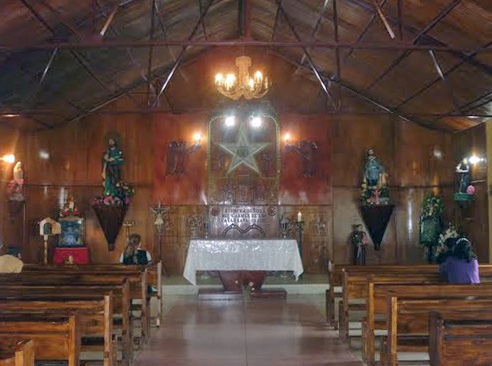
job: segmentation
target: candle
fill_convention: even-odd
[[[302,214],[299,210],[297,217],[297,221],[299,222],[302,222]]]

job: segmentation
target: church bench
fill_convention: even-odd
[[[77,315],[73,314],[68,316],[47,319],[45,316],[38,317],[34,316],[18,318],[12,317],[5,317],[0,314],[0,345],[11,345],[23,340],[30,339],[33,341],[36,360],[43,361],[63,361],[68,362],[68,366],[79,366],[79,361],[81,341],[78,323]]]
[[[13,345],[9,344],[0,344],[0,366],[34,366],[34,345],[32,340],[22,340]]]
[[[43,272],[68,273],[72,274],[77,273],[84,273],[88,274],[92,273],[109,275],[111,274],[142,273],[147,269],[147,285],[154,287],[158,290],[147,295],[157,300],[157,308],[156,325],[160,326],[162,319],[162,261],[158,261],[158,262],[146,265],[103,264],[76,265],[46,266],[35,264],[26,264],[23,268],[23,272]]]
[[[381,355],[382,365],[391,366],[398,366],[398,352],[429,352],[430,316],[432,312],[460,311],[473,312],[477,314],[484,312],[490,312],[492,309],[492,297],[490,294],[492,287],[488,286],[491,288],[485,291],[490,296],[486,299],[483,288],[477,288],[474,290],[463,291],[463,296],[461,299],[457,298],[447,298],[409,299],[402,297],[398,297],[389,295],[387,298],[388,311],[386,315],[386,322],[388,325],[388,334],[384,345],[381,350]],[[472,296],[484,296],[484,298],[467,299],[465,295]],[[475,286],[468,285],[470,288]]]
[[[339,304],[340,308],[339,315],[339,337],[345,341],[349,341],[349,334],[350,312],[358,310],[363,311],[367,311],[368,279],[373,278],[377,278],[378,282],[393,283],[411,283],[440,282],[440,275],[435,267],[426,271],[422,270],[418,271],[390,272],[383,272],[377,275],[371,274],[364,272],[351,272],[345,271],[344,274],[343,298]],[[359,303],[354,304],[354,300],[359,300]]]
[[[133,356],[133,332],[130,313],[130,294],[128,282],[124,281],[123,283],[118,285],[92,286],[73,286],[67,285],[39,286],[12,284],[5,284],[0,289],[0,301],[7,300],[40,300],[55,301],[61,298],[73,301],[93,299],[102,299],[107,295],[112,295],[113,305],[113,317],[121,313],[121,324],[118,318],[113,320],[118,324],[114,329],[121,329],[123,359],[127,364],[131,363]]]
[[[162,261],[145,265],[108,264],[69,265],[55,266],[46,266],[35,264],[26,264],[23,268],[23,273],[28,272],[49,272],[71,274],[87,274],[108,275],[115,274],[122,275],[127,274],[132,276],[136,274],[141,275],[147,270],[147,285],[156,288],[157,292],[152,292],[146,295],[157,300],[157,315],[155,319],[156,326],[159,327],[162,321]],[[143,303],[138,310],[148,311],[150,316],[150,309],[144,308]]]
[[[0,316],[8,314],[17,315],[25,314],[54,315],[68,315],[77,311],[82,343],[82,351],[89,350],[103,351],[103,366],[114,366],[116,349],[113,339],[112,295],[105,295],[103,299],[98,298],[94,300],[76,300],[61,297],[55,300],[25,299],[14,299],[0,300]],[[84,347],[84,340],[93,340],[91,347]]]
[[[332,326],[339,327],[335,317],[335,298],[342,298],[342,292],[337,292],[336,287],[343,287],[343,282],[344,272],[355,272],[371,274],[377,274],[383,272],[397,272],[427,270],[437,268],[435,265],[370,265],[366,266],[346,265],[340,265],[330,264],[328,273],[329,281],[329,288],[326,292],[326,310],[327,322]]]
[[[376,321],[377,315],[386,316],[388,311],[387,304],[387,296],[399,296],[407,298],[438,298],[442,297],[457,298],[462,298],[476,293],[477,288],[469,285],[452,285],[424,282],[409,283],[392,283],[378,282],[379,278],[377,276],[368,280],[367,311],[367,317],[363,320],[362,343],[362,354],[364,361],[370,364],[374,361],[375,353],[375,330],[388,329],[385,321]],[[492,286],[488,285],[479,285],[483,292],[483,296],[492,296]]]
[[[0,286],[11,284],[21,284],[33,286],[51,285],[63,285],[80,286],[95,285],[100,286],[120,284],[122,281],[127,280],[130,286],[130,300],[142,300],[141,311],[142,339],[147,342],[150,332],[150,313],[147,283],[148,272],[146,268],[143,272],[127,272],[119,274],[117,273],[88,273],[82,272],[78,273],[56,272],[25,272],[18,274],[0,274]]]
[[[348,340],[349,328],[348,329],[349,319],[349,311],[354,310],[366,310],[365,304],[350,304],[355,300],[366,300],[368,292],[368,279],[372,276],[384,276],[386,279],[380,281],[382,282],[410,282],[414,280],[417,282],[423,282],[419,278],[425,277],[425,283],[430,281],[435,278],[435,282],[440,282],[438,266],[422,265],[424,266],[381,266],[378,274],[374,273],[376,266],[367,270],[360,268],[365,266],[353,266],[343,269],[343,278],[342,299],[339,304],[340,309],[339,314],[339,319],[340,337],[345,340]],[[482,282],[492,281],[492,265],[480,265],[479,269]],[[390,278],[394,277],[393,281]]]
[[[492,365],[492,312],[451,312],[445,313],[435,312],[431,313],[430,324],[430,335],[429,344],[430,366],[459,366],[464,365],[469,366],[488,365]]]

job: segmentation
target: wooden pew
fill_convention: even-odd
[[[0,345],[0,366],[34,366],[34,345],[32,340],[24,340],[18,342],[15,346],[5,345]]]
[[[45,300],[57,300],[61,298],[74,301],[78,300],[99,299],[103,299],[107,294],[112,294],[113,306],[113,315],[121,314],[122,319],[121,323],[123,359],[126,364],[130,364],[133,359],[133,332],[131,323],[130,308],[130,296],[129,283],[124,280],[122,284],[116,285],[109,285],[99,286],[95,285],[83,286],[57,285],[49,286],[37,286],[13,284],[7,284],[0,288],[0,300]]]
[[[84,347],[84,338],[92,340],[96,337],[102,336],[102,345],[96,338],[96,350],[102,349],[103,353],[103,362],[104,366],[113,366],[115,362],[116,351],[113,339],[113,332],[112,295],[105,295],[103,299],[87,300],[76,300],[61,297],[55,300],[23,299],[16,299],[0,300],[0,314],[4,315],[8,314],[21,316],[23,314],[49,315],[64,316],[76,312],[78,315],[80,333],[82,337],[82,352],[89,347]],[[91,346],[89,350],[95,350]]]
[[[348,325],[350,320],[349,315],[349,311],[354,310],[366,310],[365,304],[360,304],[354,305],[350,302],[356,299],[367,300],[368,288],[368,278],[375,275],[388,277],[395,276],[394,282],[410,282],[404,279],[414,275],[418,276],[425,275],[436,276],[436,281],[440,280],[438,266],[422,265],[424,266],[380,266],[377,274],[373,273],[378,267],[373,267],[366,270],[360,266],[354,266],[343,269],[343,279],[342,300],[340,303],[339,319],[340,337],[345,340],[348,340],[349,329]],[[492,265],[482,265],[479,267],[481,279],[484,282],[492,280]],[[389,279],[383,282],[391,282]]]
[[[146,268],[148,273],[147,281],[148,285],[156,288],[157,292],[150,294],[151,298],[155,298],[157,301],[157,310],[156,325],[160,326],[162,319],[162,261],[158,261],[158,262],[145,265],[103,264],[75,265],[47,266],[35,264],[25,264],[23,268],[23,272],[63,272],[67,273],[80,272],[102,274],[136,272],[144,272]]]
[[[436,265],[370,265],[366,266],[344,265],[330,265],[328,276],[329,278],[329,288],[326,292],[326,308],[327,322],[336,328],[338,328],[338,323],[335,317],[335,298],[343,298],[343,292],[335,292],[336,287],[343,287],[344,272],[359,273],[367,273],[368,275],[385,273],[388,272],[402,272],[409,271],[414,272],[422,270],[427,271],[434,270],[438,270]]]
[[[492,365],[492,309],[479,312],[435,312],[431,313],[430,324],[430,338],[429,342],[430,366],[467,366]]]
[[[366,310],[366,304],[353,304],[353,300],[367,300],[368,292],[368,279],[376,275],[363,271],[344,271],[343,299],[340,303],[339,320],[339,337],[345,341],[349,341],[349,333],[350,311],[357,310]],[[406,269],[401,272],[391,271],[386,272],[384,271],[377,275],[380,282],[413,282],[417,283],[432,282],[438,282],[440,278],[437,267],[422,269],[417,271]]]
[[[437,311],[454,311],[458,310],[467,311],[473,311],[477,313],[492,310],[492,295],[491,297],[492,286],[488,286],[490,289],[484,289],[483,286],[478,286],[474,291],[462,289],[463,295],[461,298],[440,298],[418,299],[408,299],[389,295],[387,299],[388,309],[388,313],[386,317],[386,321],[388,325],[388,334],[386,338],[386,343],[381,352],[382,365],[394,366],[398,366],[398,352],[428,352],[429,348],[429,337],[430,333],[429,326],[431,313]],[[467,296],[486,296],[484,292],[488,293],[489,298],[483,299],[479,298],[473,299],[466,299]],[[469,284],[468,287],[475,287]]]
[[[91,272],[92,273],[79,272],[75,273],[57,272],[50,273],[34,272],[29,272],[17,274],[0,274],[0,286],[7,286],[15,284],[34,286],[50,286],[59,285],[82,286],[94,285],[101,286],[109,286],[118,284],[125,280],[129,281],[130,287],[130,300],[142,300],[141,312],[142,334],[143,341],[147,341],[150,334],[150,314],[147,284],[148,270],[141,272],[110,273],[108,274],[102,273],[98,274]]]
[[[46,319],[45,317],[13,318],[9,317],[5,318],[0,314],[0,344],[14,344],[20,341],[27,339],[33,340],[36,359],[42,361],[68,361],[68,366],[79,366],[79,361],[81,340],[77,320],[77,315],[73,314],[67,317]]]
[[[129,269],[124,267],[116,271],[112,270],[94,272],[81,269],[69,271],[65,270],[39,271],[29,271],[18,274],[0,274],[0,286],[4,283],[23,283],[44,284],[48,285],[57,284],[84,284],[88,283],[102,285],[106,283],[111,284],[127,279],[130,284],[130,295],[132,300],[141,300],[142,304],[137,310],[141,311],[142,333],[142,337],[144,341],[148,340],[150,333],[150,299],[147,286],[148,284],[149,271],[147,267],[141,270]]]

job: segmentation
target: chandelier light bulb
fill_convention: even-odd
[[[235,118],[232,114],[231,116],[227,116],[225,120],[225,125],[228,127],[230,127],[234,126],[235,122]]]
[[[249,81],[249,86],[252,91],[255,89],[255,81],[251,78]]]
[[[291,137],[289,133],[286,133],[284,137],[285,143],[288,143]]]
[[[221,85],[223,82],[223,75],[220,73],[215,76],[215,81],[216,85]]]
[[[236,79],[234,74],[228,74],[226,77],[226,81],[225,83],[226,89],[230,89],[234,86],[235,82],[235,78]]]
[[[252,127],[258,128],[260,127],[262,123],[262,119],[260,117],[256,116],[257,117],[252,117],[251,123]]]
[[[255,80],[256,82],[261,84],[262,82],[263,76],[261,72],[259,71],[258,70],[255,74]]]

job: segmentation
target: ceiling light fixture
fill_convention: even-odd
[[[228,74],[224,77],[221,73],[217,74],[215,78],[215,83],[219,92],[229,98],[235,100],[237,100],[243,97],[248,100],[255,98],[261,98],[268,92],[270,85],[268,77],[264,77],[262,73],[258,70],[254,75],[254,77],[250,77],[249,70],[252,63],[251,58],[247,56],[241,56],[236,58],[236,65],[239,69],[238,76],[232,74]]]

